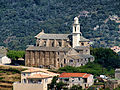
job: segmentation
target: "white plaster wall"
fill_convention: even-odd
[[[1,58],[0,59],[0,63],[3,64],[10,64],[11,63],[11,59],[6,56],[5,56]]]
[[[47,86],[46,89],[44,84],[28,84],[18,83],[14,83],[13,86],[13,90],[47,90]]]

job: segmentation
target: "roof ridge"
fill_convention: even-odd
[[[87,76],[87,74],[86,72],[83,76],[83,79],[86,74]]]

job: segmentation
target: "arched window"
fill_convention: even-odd
[[[42,80],[38,80],[38,84],[41,84],[42,82]]]
[[[64,59],[64,64],[66,64],[66,59]]]
[[[63,64],[61,64],[61,67],[63,67]]]
[[[75,33],[76,31],[76,25],[75,27]]]
[[[84,46],[84,43],[81,43],[82,46]]]
[[[69,62],[73,62],[73,60],[69,60]]]
[[[61,48],[62,44],[61,41],[60,43],[59,41],[58,43]]]
[[[54,42],[52,42],[52,47],[54,47]]]
[[[45,40],[43,46],[46,46],[46,42]]]
[[[26,83],[26,79],[23,79],[23,83]]]
[[[59,58],[57,60],[59,63]]]

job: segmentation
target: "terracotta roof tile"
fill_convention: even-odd
[[[85,74],[87,75],[83,76],[83,78],[87,78],[92,74]]]
[[[32,69],[34,68],[23,71],[21,72],[40,72],[40,69]]]
[[[33,74],[35,75],[28,76],[27,78],[48,78],[52,76],[47,75],[37,74]]]
[[[50,76],[56,76],[60,74],[56,73],[55,73],[47,71],[47,69],[40,69],[34,68],[30,68],[30,69],[22,71],[24,73],[29,73],[38,72],[42,72],[48,74]]]
[[[81,77],[86,78],[90,76],[92,74],[82,73],[62,73],[59,77],[63,78],[68,77]]]

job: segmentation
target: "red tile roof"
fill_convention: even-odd
[[[91,75],[93,74],[81,73],[62,73],[59,77],[63,78],[68,77],[80,77],[87,78]]]
[[[92,74],[85,74],[87,75],[83,76],[83,78],[87,78]]]

